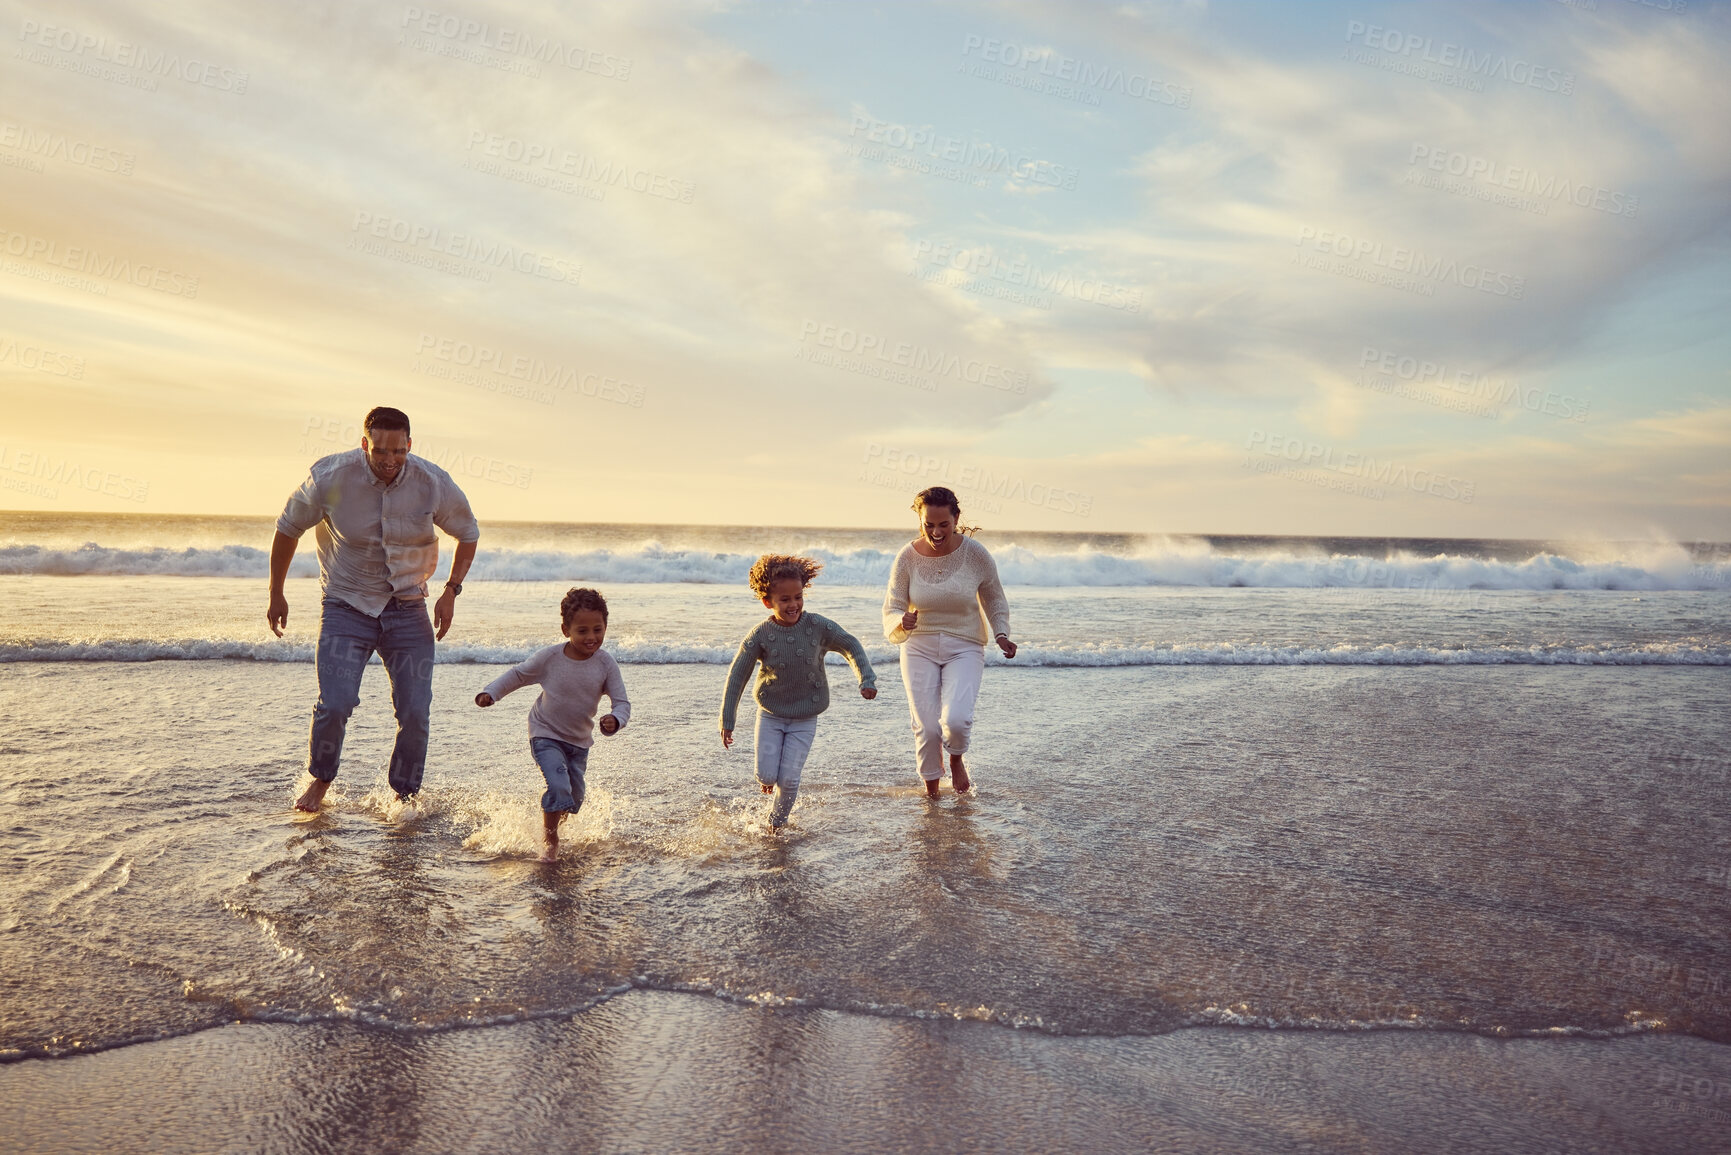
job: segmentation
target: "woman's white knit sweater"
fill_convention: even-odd
[[[945,557],[925,557],[910,544],[901,550],[894,561],[883,609],[885,638],[899,644],[913,634],[943,633],[983,644],[992,636],[1008,633],[1008,603],[990,552],[971,538],[963,537],[959,546]],[[903,630],[901,618],[910,607],[919,613],[915,631]]]

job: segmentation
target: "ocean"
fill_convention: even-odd
[[[383,781],[393,728],[384,670],[369,669],[326,814],[289,810],[305,762],[319,593],[310,538],[291,571],[287,637],[264,624],[271,519],[0,513],[0,840],[7,864],[0,922],[0,1150],[114,1150],[96,1103],[150,1123],[153,1150],[507,1150],[530,1134],[597,1150],[829,1149],[1724,1150],[1731,1109],[1731,549],[1717,543],[1158,537],[981,531],[1007,586],[1017,659],[990,655],[969,762],[975,795],[923,798],[893,646],[881,636],[882,584],[909,531],[489,523],[435,671],[432,742],[422,796],[404,808]],[[748,736],[724,752],[715,729],[727,661],[762,611],[744,576],[763,551],[807,553],[825,564],[805,604],[860,636],[880,674],[880,697],[861,701],[840,661],[788,833],[768,834]],[[505,665],[559,639],[558,599],[575,584],[600,588],[634,709],[630,726],[591,751],[588,798],[553,867],[536,866],[541,782],[526,748],[527,691],[483,712],[472,696]]]

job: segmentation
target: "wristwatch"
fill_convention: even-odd
[[[462,591],[462,584],[458,582],[446,582],[444,588],[449,591],[454,595],[460,595]]]

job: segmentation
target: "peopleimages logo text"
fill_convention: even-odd
[[[1496,406],[1518,406],[1528,411],[1565,420],[1585,421],[1590,409],[1590,400],[1524,386],[1509,380],[1494,381],[1484,372],[1460,368],[1451,377],[1446,364],[1364,345],[1359,364],[1361,369],[1372,368],[1382,377],[1407,381],[1419,386],[1443,387]],[[1367,382],[1361,372],[1360,384],[1378,385]]]
[[[1077,168],[1034,157],[1023,150],[1007,148],[984,141],[942,134],[930,125],[914,126],[885,121],[863,114],[855,114],[849,135],[886,149],[912,156],[921,153],[935,161],[951,163],[989,175],[999,175],[1037,185],[1075,190],[1078,176]]]
[[[21,22],[18,39],[29,45],[51,48],[76,57],[136,70],[152,76],[176,78],[190,84],[241,94],[247,91],[250,74],[232,68],[166,51],[124,41],[110,43],[109,38],[62,26],[24,18]]]
[[[409,31],[544,63],[560,64],[569,69],[619,81],[628,81],[633,63],[631,59],[589,49],[547,36],[537,36],[531,32],[410,5],[405,10],[401,26]]]
[[[1421,251],[1395,246],[1385,251],[1382,242],[1302,225],[1294,244],[1302,247],[1308,243],[1318,251],[1354,261],[1367,261],[1372,265],[1427,280],[1454,283],[1462,287],[1516,300],[1523,299],[1526,280],[1524,276],[1495,270],[1469,262],[1464,264],[1450,258],[1428,256]]]
[[[953,377],[970,383],[1019,394],[1026,394],[1029,375],[1025,372],[977,358],[968,358],[904,341],[894,341],[880,335],[861,332],[847,327],[807,320],[802,325],[801,342],[814,341],[819,346],[864,359],[868,358],[914,372]]]
[[[1333,447],[1262,430],[1251,430],[1246,444],[1247,460],[1259,451],[1263,457],[1281,459],[1300,467],[1324,470],[1379,486],[1406,490],[1470,504],[1473,500],[1476,483],[1422,468],[1410,469],[1404,464],[1352,451],[1340,452]]]
[[[518,248],[495,241],[484,241],[470,234],[449,232],[445,229],[361,210],[355,212],[351,232],[429,251],[486,266],[511,268],[519,272],[551,281],[577,285],[583,266],[578,262]]]
[[[1090,514],[1094,499],[1092,494],[1073,490],[1059,484],[1026,481],[1013,475],[996,473],[976,465],[893,446],[871,442],[865,449],[863,460],[866,467],[879,466],[894,483],[924,486],[942,484],[998,501],[1022,502],[1035,507],[1086,517]]]
[[[1347,24],[1346,41],[1398,56],[1415,57],[1423,62],[1455,70],[1470,76],[1488,79],[1501,79],[1515,84],[1567,95],[1574,93],[1575,75],[1504,54],[1482,53],[1448,41],[1436,43],[1431,38],[1354,20]]]
[[[1640,198],[1628,194],[1523,167],[1503,164],[1494,160],[1415,142],[1412,146],[1408,164],[1500,189],[1512,190],[1540,200],[1561,201],[1613,215],[1636,217]]]
[[[1054,53],[1048,48],[1037,48],[970,34],[965,37],[962,56],[978,55],[981,60],[1010,68],[1036,72],[1041,76],[1076,86],[1080,89],[1116,93],[1136,99],[1188,109],[1192,96],[1191,88],[1143,74]]]

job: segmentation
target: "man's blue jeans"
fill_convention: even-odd
[[[335,597],[324,598],[316,661],[319,695],[311,722],[309,770],[313,777],[328,783],[337,776],[348,718],[358,702],[362,675],[370,655],[378,651],[391,682],[392,704],[398,727],[388,774],[389,785],[401,796],[420,790],[428,744],[435,638],[424,600],[391,601],[376,619]]]

